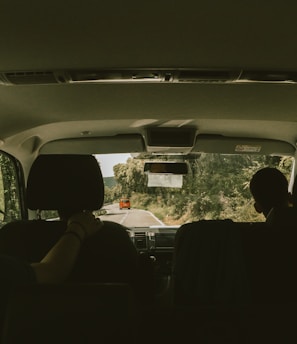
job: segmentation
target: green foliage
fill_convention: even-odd
[[[5,154],[1,153],[0,156],[0,164],[1,168],[0,179],[0,205],[1,221],[6,223],[21,218],[21,214],[19,199],[18,186],[16,173],[15,166],[11,159]]]
[[[117,183],[114,177],[105,177],[103,178],[105,187],[112,188],[115,186],[116,186]]]
[[[130,197],[134,208],[149,209],[164,222],[170,224],[178,224],[201,219],[221,219],[230,218],[236,221],[264,221],[263,216],[258,214],[253,207],[253,201],[249,189],[249,182],[252,176],[257,170],[266,166],[279,168],[289,179],[292,167],[292,158],[286,157],[274,157],[266,156],[203,154],[191,156],[186,159],[191,169],[191,174],[184,176],[183,189],[153,187],[147,188],[147,176],[143,173],[144,159],[137,159],[129,158],[125,164],[117,164],[114,168],[115,180],[117,184],[111,188],[106,188],[106,201],[114,201],[123,196]]]
[[[143,172],[145,159],[137,159],[129,158],[126,163],[114,165],[114,177],[104,178],[106,203],[118,202],[120,197],[130,197],[133,207],[151,211],[166,224],[180,224],[201,219],[221,219],[230,218],[236,221],[265,221],[263,215],[257,213],[253,206],[253,201],[249,189],[249,182],[253,174],[258,170],[266,166],[275,167],[282,171],[289,180],[291,174],[293,159],[289,157],[275,157],[263,156],[203,154],[190,156],[185,159],[190,166],[191,174],[184,176],[183,189],[173,188],[147,187],[147,175]],[[0,221],[5,222],[19,219],[21,215],[18,190],[17,178],[14,164],[10,158],[4,154],[0,154]],[[49,217],[57,217],[56,212]],[[163,156],[163,160],[170,159]]]
[[[136,192],[145,193],[147,192],[146,176],[143,171],[144,167],[144,161],[137,159],[129,158],[126,164],[121,163],[114,166],[114,174],[116,182],[118,183],[116,192],[118,197],[121,197],[122,195],[126,195],[126,197],[131,197],[132,191]]]

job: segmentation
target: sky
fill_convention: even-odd
[[[98,160],[104,178],[105,177],[109,177],[114,175],[113,170],[113,166],[119,163],[126,163],[127,159],[132,156],[129,154],[103,154],[101,155],[96,155],[96,159]]]

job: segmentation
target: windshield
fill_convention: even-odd
[[[286,176],[289,182],[293,165],[293,158],[289,157],[237,154],[239,155],[227,155],[203,153],[181,158],[189,165],[189,171],[186,175],[178,176],[183,178],[180,186],[174,182],[171,187],[167,183],[164,187],[158,186],[150,186],[149,176],[144,169],[146,158],[135,158],[130,154],[117,154],[95,155],[102,170],[105,186],[105,203],[99,214],[103,219],[117,222],[130,227],[161,226],[179,226],[184,223],[204,219],[212,220],[217,219],[231,219],[238,222],[255,221],[265,221],[265,217],[254,210],[254,202],[249,191],[249,182],[253,174],[262,167],[270,166],[280,169]],[[159,158],[162,160],[173,159],[169,156]],[[124,197],[128,202],[122,202]],[[164,175],[160,176],[164,179]]]

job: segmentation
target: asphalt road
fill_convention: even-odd
[[[121,224],[128,227],[139,227],[160,226],[165,225],[157,218],[151,213],[145,210],[136,209],[130,208],[132,209],[124,209],[120,210],[118,204],[110,204],[112,205],[107,205],[102,208],[108,212],[104,215],[100,215],[100,219],[107,221],[113,221]]]

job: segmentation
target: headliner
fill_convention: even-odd
[[[78,5],[71,2],[33,0],[29,2],[4,1],[1,5],[2,18],[0,24],[0,72],[17,71],[36,71],[78,69],[141,68],[179,68],[238,69],[278,71],[297,71],[297,46],[295,42],[297,35],[296,15],[297,4],[292,1],[272,1],[266,4],[255,1],[174,1],[115,1],[109,2],[85,1]],[[157,84],[106,84],[9,85],[0,85],[0,114],[1,124],[0,137],[4,142],[2,149],[16,153],[16,140],[25,140],[35,135],[39,138],[40,144],[63,137],[80,137],[82,129],[91,131],[97,134],[132,133],[144,129],[137,125],[137,120],[154,120],[156,125],[175,119],[193,124],[202,133],[217,133],[236,136],[271,138],[287,141],[294,145],[297,137],[297,84],[252,83],[246,84],[187,83]],[[79,127],[71,124],[81,120],[87,121]]]

